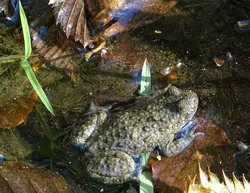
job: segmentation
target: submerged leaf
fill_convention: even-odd
[[[12,162],[9,161],[1,163],[0,168],[0,192],[35,192],[40,193],[44,192],[53,193],[71,193],[75,192],[67,183],[65,179],[60,175],[56,173],[46,169],[29,164],[20,162]]]
[[[143,0],[145,1],[137,0],[122,0],[124,1],[118,0],[113,0],[109,5],[108,10],[110,10],[106,16],[102,18],[103,22],[111,20],[115,18],[118,21],[103,31],[102,34],[106,37],[110,37],[122,32],[132,30],[136,28],[144,26],[155,21],[160,18],[172,7],[178,2],[174,0],[167,1],[165,0]]]
[[[13,161],[24,159],[31,154],[33,150],[31,145],[27,143],[24,138],[20,133],[20,130],[16,129],[12,130],[5,130],[0,132],[0,153],[1,161],[4,157],[4,160]]]
[[[31,94],[31,95],[24,99],[20,99],[18,100],[16,99],[9,103],[0,107],[0,128],[4,128],[2,129],[9,128],[13,128],[24,122],[29,114],[32,110],[32,109],[35,104],[38,97],[38,96],[35,92]]]
[[[77,67],[76,60],[75,62],[74,57],[77,53],[73,51],[75,50],[70,49],[71,44],[69,46],[68,41],[64,41],[62,45],[60,46],[47,44],[44,40],[39,37],[38,32],[32,29],[31,28],[31,32],[33,39],[32,44],[36,49],[36,51],[48,61],[50,62],[52,66],[61,70],[63,70],[67,72],[70,77],[72,73],[76,71]]]

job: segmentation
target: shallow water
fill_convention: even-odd
[[[87,158],[82,151],[73,147],[69,141],[70,129],[79,123],[91,102],[100,105],[106,105],[115,102],[120,102],[115,107],[113,114],[131,104],[137,96],[139,86],[137,78],[145,58],[151,63],[151,71],[153,89],[157,90],[171,84],[181,88],[193,89],[199,96],[199,107],[195,117],[204,119],[211,122],[221,128],[232,142],[230,145],[217,147],[211,146],[204,148],[200,152],[213,156],[210,169],[221,178],[222,176],[221,170],[225,171],[228,176],[233,172],[240,178],[243,172],[248,180],[250,179],[249,166],[249,151],[246,147],[250,145],[249,125],[250,71],[250,29],[242,30],[237,25],[237,21],[249,19],[250,7],[248,1],[217,1],[192,1],[180,2],[161,19],[142,28],[123,33],[109,41],[105,52],[98,52],[87,61],[79,53],[83,46],[74,43],[71,39],[67,40],[63,32],[55,25],[51,8],[47,8],[46,12],[50,17],[42,17],[43,13],[39,13],[35,18],[44,18],[35,23],[32,17],[36,11],[35,7],[27,11],[29,21],[34,24],[34,31],[48,26],[45,45],[55,45],[67,53],[63,59],[59,57],[54,59],[38,57],[32,58],[33,62],[42,60],[44,64],[37,73],[38,78],[45,89],[48,96],[56,113],[55,118],[49,114],[39,100],[25,123],[17,127],[22,136],[32,147],[33,153],[25,158],[35,164],[54,168],[66,177],[70,183],[81,185],[82,191],[93,192],[111,192],[134,192],[138,191],[138,183],[132,183],[116,186],[104,186],[90,179],[85,172],[83,163],[87,162]],[[0,45],[0,56],[17,55],[22,55],[23,42],[20,42],[17,35],[21,33],[18,24],[8,27],[3,24],[3,15],[1,15],[1,22]],[[0,98],[2,106],[17,95],[15,88],[7,87],[7,83],[0,85],[3,91]],[[7,66],[1,72],[1,77],[9,77],[13,80],[14,74],[22,71],[17,67]],[[155,181],[155,192],[178,192],[177,189],[166,186],[163,182]],[[14,84],[20,84],[19,88],[25,89],[24,81],[20,78]],[[245,144],[244,153],[239,146],[240,141]],[[219,59],[224,61],[220,67],[217,63]],[[27,95],[26,91],[22,94],[18,91],[20,97]],[[66,65],[59,65],[67,60]],[[4,81],[8,78],[0,78]],[[38,47],[34,52],[39,51]]]

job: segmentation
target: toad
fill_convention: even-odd
[[[134,106],[111,116],[109,112],[110,107],[97,107],[92,109],[88,117],[81,126],[75,128],[72,133],[71,137],[73,144],[87,150],[90,154],[90,162],[87,166],[87,173],[93,178],[107,184],[120,183],[132,180],[138,180],[138,175],[141,169],[140,162],[140,157],[145,154],[152,151],[157,147],[163,156],[172,156],[181,152],[190,144],[194,137],[198,135],[191,132],[178,139],[175,138],[175,134],[179,132],[184,126],[190,122],[196,112],[198,105],[198,98],[197,94],[190,90],[181,90],[174,86],[170,86],[146,96],[139,97]]]

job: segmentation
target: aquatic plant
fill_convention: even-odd
[[[151,77],[149,65],[147,59],[145,59],[142,70],[141,77],[141,84],[140,88],[139,93],[143,95],[145,94],[149,94],[151,91]],[[154,191],[154,189],[152,181],[151,172],[147,171],[142,171],[140,174],[140,193],[153,193]],[[142,156],[142,167],[144,167],[149,164],[148,163],[148,162],[151,152],[148,153]]]
[[[48,110],[54,115],[54,113],[51,105],[46,95],[38,81],[28,61],[27,60],[30,56],[32,51],[31,46],[31,41],[29,28],[26,16],[21,3],[19,0],[19,7],[21,23],[23,32],[25,48],[25,57],[21,59],[21,64],[28,78],[34,89],[37,93],[39,97]]]

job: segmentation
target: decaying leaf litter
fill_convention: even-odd
[[[248,100],[249,93],[247,89],[249,85],[249,51],[248,42],[249,32],[239,32],[236,25],[237,21],[245,19],[249,8],[246,2],[230,1],[221,2],[216,1],[208,6],[192,1],[179,2],[163,19],[145,27],[121,34],[106,47],[106,51],[102,53],[105,58],[101,58],[99,53],[94,54],[89,62],[82,60],[79,54],[79,45],[66,37],[64,33],[54,22],[53,10],[45,5],[51,18],[40,19],[40,26],[35,30],[41,33],[41,27],[44,21],[51,23],[47,27],[47,36],[45,32],[44,45],[66,49],[70,51],[66,54],[74,64],[74,70],[66,70],[62,67],[63,71],[54,70],[45,65],[37,72],[52,100],[52,105],[56,107],[57,117],[53,118],[53,122],[47,123],[50,129],[59,131],[73,124],[85,110],[90,102],[98,104],[107,104],[113,101],[126,101],[134,97],[134,92],[139,87],[131,81],[138,71],[146,57],[152,64],[152,85],[159,88],[169,83],[179,86],[195,89],[200,98],[200,106],[198,115],[221,127],[232,141],[232,145],[215,149],[220,156],[214,156],[214,161],[211,170],[219,175],[222,169],[226,170],[229,176],[232,171],[241,172],[234,165],[235,161],[231,158],[227,160],[222,156],[225,149],[230,157],[236,152],[236,140],[249,144],[247,135],[249,107]],[[30,125],[38,124],[35,129],[38,133],[27,131],[32,136],[43,136],[41,126],[31,117],[39,113],[35,110],[29,117],[26,125],[21,125],[20,130],[25,137],[25,128],[30,130]],[[228,60],[219,68],[215,65],[213,58],[221,53],[231,52],[233,60]],[[43,118],[43,123],[52,118],[38,102],[36,106]],[[6,54],[11,52],[11,46],[0,49]],[[209,147],[203,150],[213,157],[213,152]],[[56,142],[58,147],[62,146],[60,137]],[[59,58],[51,59],[51,64],[59,60],[60,54]],[[38,13],[33,6],[30,12]],[[224,5],[230,5],[230,9],[226,9]],[[43,56],[47,53],[44,48]],[[202,12],[202,7],[207,12]],[[63,157],[60,152],[58,157]],[[13,29],[7,32],[11,34]],[[54,54],[48,54],[51,58]],[[8,93],[13,94],[12,89]],[[67,61],[65,58],[60,61]],[[65,71],[68,76],[64,76]],[[57,77],[55,82],[53,77]],[[156,190],[161,191],[161,187]],[[9,35],[12,39],[13,35]]]

